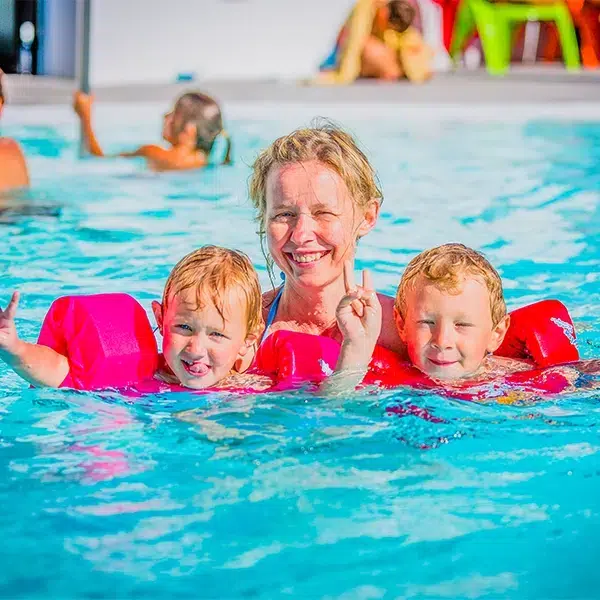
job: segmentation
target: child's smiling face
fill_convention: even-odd
[[[505,316],[498,324],[494,325],[490,305],[490,294],[484,282],[475,277],[464,276],[456,292],[446,291],[422,276],[418,276],[414,284],[407,292],[405,304],[406,308],[404,318],[395,310],[396,322],[400,336],[405,343],[412,363],[423,372],[435,379],[448,380],[467,377],[477,372],[487,354],[494,351],[500,346],[509,324],[509,317]]]
[[[234,368],[236,361],[245,355],[256,340],[255,335],[248,335],[244,301],[241,295],[234,290],[230,291],[224,299],[221,312],[208,297],[198,306],[196,290],[189,288],[172,296],[166,307],[157,302],[153,303],[153,310],[163,336],[163,354],[167,365],[183,386],[195,389],[202,389],[213,386],[229,375]]]

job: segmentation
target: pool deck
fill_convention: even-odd
[[[412,105],[471,104],[481,105],[508,104],[598,103],[600,99],[600,70],[568,73],[558,65],[538,66],[515,66],[505,77],[491,77],[482,69],[471,71],[463,69],[453,72],[437,73],[431,81],[423,85],[415,85],[405,81],[394,83],[364,81],[348,86],[324,86],[308,85],[295,81],[199,81],[168,84],[148,84],[108,86],[97,87],[94,91],[97,102],[158,102],[169,101],[185,90],[192,88],[201,89],[223,102],[265,104],[327,104],[408,104]],[[75,86],[74,80],[47,77],[8,75],[6,83],[8,102],[15,105],[70,104]]]

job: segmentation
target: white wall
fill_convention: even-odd
[[[338,30],[353,5],[353,0],[92,0],[91,62],[90,75],[92,85],[144,82],[173,82],[179,72],[193,72],[200,78],[222,79],[241,78],[291,78],[308,77],[315,73],[319,64],[331,50]]]
[[[76,14],[76,0],[46,0],[40,3],[41,13],[41,20],[43,24],[42,41],[40,45],[40,53],[38,67],[40,74],[64,77],[75,77]]]

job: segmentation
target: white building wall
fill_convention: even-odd
[[[353,5],[353,0],[92,0],[91,61],[90,72],[92,85],[174,81],[179,73],[193,73],[199,78],[222,79],[257,78],[296,79],[313,75],[319,64],[331,50],[338,30]]]

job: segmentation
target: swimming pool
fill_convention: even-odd
[[[528,406],[481,405],[439,398],[432,394],[385,393],[331,401],[294,394],[245,398],[164,394],[133,404],[116,395],[30,389],[0,365],[0,533],[0,597],[353,598],[596,598],[600,577],[596,564],[600,549],[600,447],[598,394],[587,393]],[[76,160],[76,122],[64,107],[10,109],[1,132],[20,139],[30,160],[33,190],[20,199],[37,208],[41,216],[4,213],[0,230],[3,303],[15,287],[22,291],[19,326],[24,338],[34,340],[45,312],[56,295],[129,291],[149,309],[176,260],[199,244],[215,243],[244,249],[261,269],[262,284],[269,285],[245,191],[250,164],[257,151],[276,136],[308,121],[313,113],[334,117],[357,135],[379,173],[386,196],[378,229],[360,242],[358,268],[372,268],[378,288],[392,294],[404,265],[421,249],[446,241],[461,241],[485,252],[503,276],[509,309],[550,296],[566,302],[575,318],[582,357],[600,356],[600,111],[587,107],[574,122],[556,108],[544,115],[538,107],[472,109],[388,107],[366,109],[232,106],[225,109],[235,144],[236,166],[193,173],[149,175],[138,162]],[[163,105],[98,107],[98,136],[114,149],[157,138]],[[386,409],[409,402],[431,411],[441,422],[398,416]],[[173,417],[178,409],[193,409],[193,423]]]

